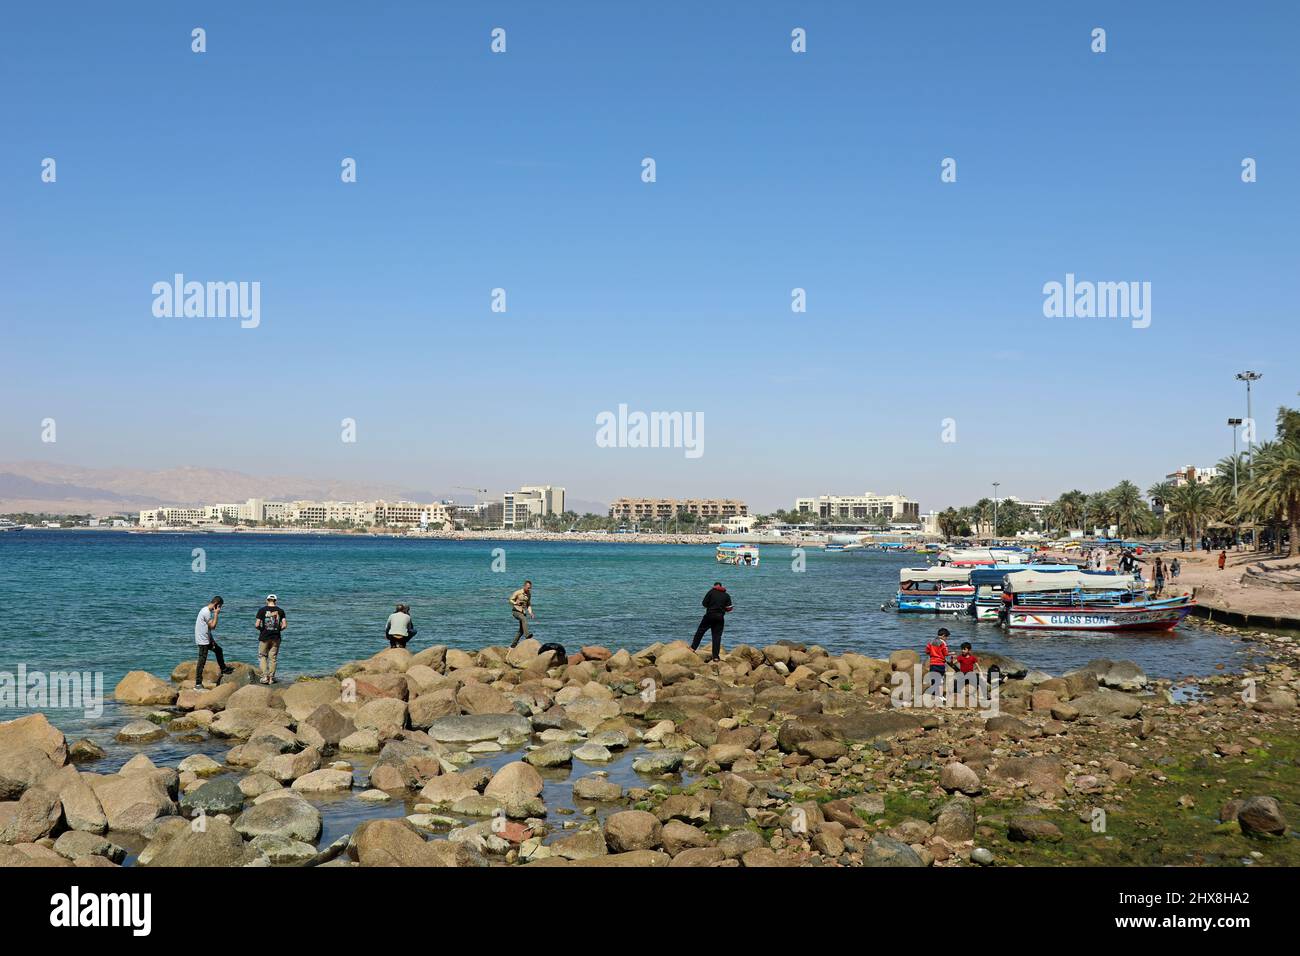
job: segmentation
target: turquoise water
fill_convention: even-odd
[[[229,659],[255,661],[254,615],[267,593],[276,592],[289,620],[281,654],[281,676],[333,671],[343,661],[367,656],[384,647],[383,623],[397,601],[410,603],[419,631],[412,649],[438,643],[469,649],[508,642],[516,631],[506,598],[526,577],[534,580],[535,636],[573,648],[589,643],[634,647],[691,636],[701,613],[700,600],[714,579],[725,581],[737,608],[729,617],[723,646],[744,642],[760,646],[784,639],[880,656],[903,647],[919,648],[938,626],[934,617],[880,611],[896,590],[898,567],[923,563],[915,555],[806,553],[806,572],[793,573],[790,548],[765,543],[760,568],[717,566],[711,546],[614,544],[521,541],[465,542],[338,536],[226,534],[172,535],[30,530],[0,535],[0,669],[103,671],[106,694],[128,670],[145,669],[164,676],[194,653],[193,624],[199,608],[215,593],[226,598],[218,634]],[[954,644],[970,639],[976,647],[1014,656],[1039,669],[1057,674],[1099,656],[1134,660],[1156,677],[1211,673],[1217,663],[1236,664],[1245,646],[1189,622],[1170,635],[1089,635],[1043,632],[1023,636],[961,618],[944,618]],[[206,571],[192,571],[194,548],[206,551]],[[505,572],[492,570],[495,548],[504,548]]]

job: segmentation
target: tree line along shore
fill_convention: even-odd
[[[716,666],[681,641],[636,650],[586,646],[563,662],[530,639],[515,647],[388,649],[327,674],[280,686],[261,686],[247,663],[221,679],[210,663],[203,688],[193,689],[195,662],[184,662],[165,678],[137,670],[114,689],[126,717],[113,747],[140,750],[115,772],[96,772],[105,749],[91,739],[70,741],[40,713],[0,724],[0,866],[161,866],[911,866],[1119,864],[1296,864],[1300,859],[1292,823],[1297,813],[1297,646],[1290,636],[1247,634],[1260,659],[1241,670],[1179,681],[1151,680],[1134,663],[1103,660],[1055,677],[998,655],[983,655],[1004,674],[996,710],[927,706],[907,689],[921,662],[913,649],[899,650],[885,660],[795,643],[733,647]],[[369,819],[322,846],[322,810],[338,799],[377,805],[404,800],[405,815]],[[142,751],[160,739],[196,750],[173,766],[158,766]],[[636,785],[620,786],[604,768],[631,759]],[[197,752],[205,742],[229,748],[217,757]]]

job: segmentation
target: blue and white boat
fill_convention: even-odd
[[[973,591],[970,581],[972,568],[945,565],[920,568],[900,568],[900,581],[895,603],[899,613],[968,613]]]

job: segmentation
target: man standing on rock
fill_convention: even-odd
[[[195,627],[195,642],[198,648],[197,664],[194,682],[194,690],[202,690],[203,674],[210,649],[214,653],[216,662],[220,672],[216,683],[220,683],[220,676],[233,673],[233,669],[225,664],[222,648],[215,641],[214,631],[218,625],[219,614],[224,602],[222,596],[215,596],[200,611],[197,617]]]
[[[276,683],[275,674],[283,630],[288,626],[284,610],[278,606],[278,600],[276,594],[269,594],[266,599],[266,605],[257,612],[255,626],[259,633],[259,662],[261,673],[260,683],[267,685]]]
[[[706,594],[701,603],[706,610],[694,635],[691,648],[696,651],[706,630],[712,630],[712,648],[711,661],[716,662],[720,659],[721,639],[725,624],[725,615],[733,609],[731,598],[721,582],[714,582],[713,586]]]
[[[510,645],[513,649],[522,640],[531,636],[527,620],[528,616],[536,619],[531,607],[531,594],[532,584],[531,580],[525,580],[522,587],[511,594],[509,598],[509,602],[512,608],[512,615],[518,623],[519,628],[517,635]]]

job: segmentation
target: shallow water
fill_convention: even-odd
[[[109,532],[25,531],[0,535],[0,671],[77,669],[102,672],[107,693],[128,670],[145,669],[166,677],[178,661],[194,656],[193,627],[199,608],[217,592],[227,600],[218,635],[229,659],[251,661],[257,656],[253,618],[267,592],[277,593],[289,619],[281,653],[281,677],[333,671],[343,661],[367,657],[384,646],[383,622],[397,600],[410,603],[419,629],[412,650],[437,643],[466,649],[507,642],[516,634],[506,598],[526,577],[534,580],[535,636],[573,648],[590,643],[636,648],[660,641],[691,637],[701,614],[700,600],[715,578],[726,583],[737,608],[727,619],[724,647],[742,642],[762,646],[784,639],[877,656],[905,647],[920,648],[940,623],[934,617],[879,610],[895,594],[899,567],[924,563],[920,557],[868,552],[829,555],[807,548],[805,572],[794,572],[791,548],[765,543],[759,568],[718,566],[708,545],[652,545],[514,541],[466,542],[339,536],[227,534],[137,535]],[[1009,632],[965,618],[946,617],[953,647],[967,639],[980,649],[1017,657],[1035,668],[1058,674],[1100,656],[1134,660],[1153,676],[1176,677],[1238,663],[1241,644],[1189,622],[1170,634],[1089,635],[1070,632]],[[507,571],[493,571],[494,549],[502,549]],[[194,572],[194,549],[203,549],[206,571]]]

